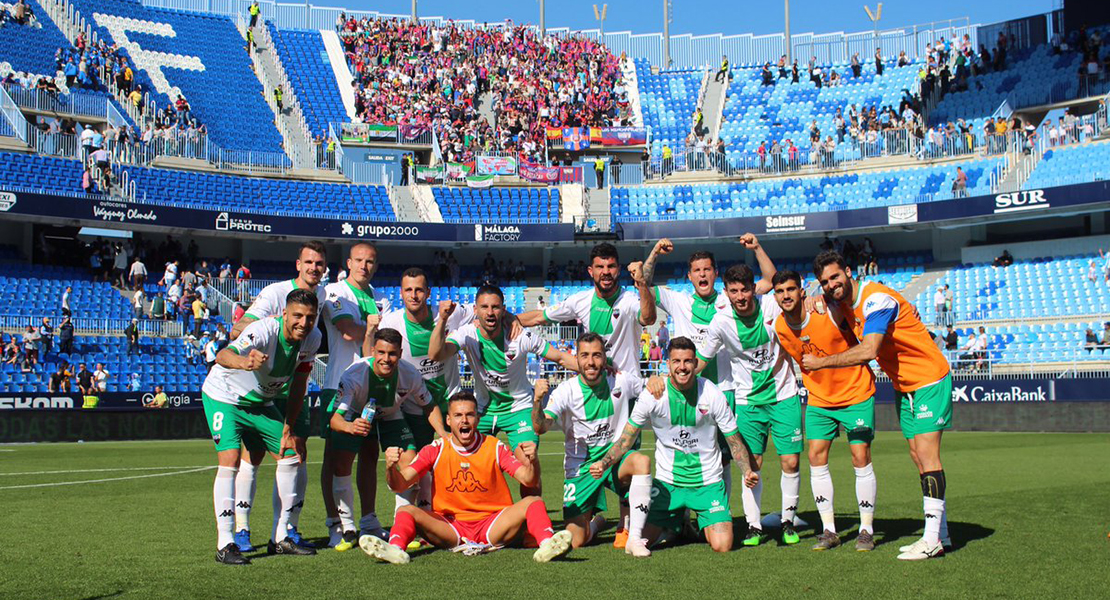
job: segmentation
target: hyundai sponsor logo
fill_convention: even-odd
[[[1046,198],[1044,190],[1031,190],[1000,194],[995,196],[995,201],[994,214],[1002,213],[1023,211],[1043,208],[1047,208],[1051,205]]]
[[[0,192],[0,212],[6,212],[16,205],[17,201],[17,198],[15,194],[10,192]]]
[[[270,233],[272,229],[271,225],[263,223],[257,223],[250,219],[246,219],[231,217],[228,212],[220,212],[216,218],[215,223],[215,229],[222,231],[238,231],[262,233]]]
[[[785,215],[781,216],[770,216],[766,217],[765,227],[767,232],[771,233],[776,232],[805,231],[806,227],[806,215]]]

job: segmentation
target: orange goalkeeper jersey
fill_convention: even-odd
[[[808,392],[807,404],[818,407],[833,408],[848,406],[863,402],[875,395],[875,377],[868,365],[857,365],[848,367],[832,368],[810,371],[802,369],[803,384]],[[775,322],[776,333],[784,350],[800,365],[805,354],[823,357],[846,351],[853,345],[845,336],[856,338],[851,331],[841,332],[829,314],[810,313],[806,316],[800,328],[796,329],[787,322],[784,315],[780,315]]]

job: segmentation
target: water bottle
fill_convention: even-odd
[[[361,414],[361,418],[369,422],[373,422],[374,417],[376,413],[376,403],[371,399],[367,403],[362,410]]]

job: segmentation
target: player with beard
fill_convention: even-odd
[[[325,303],[325,291],[319,284],[327,267],[326,248],[320,241],[308,241],[300,246],[296,263],[297,277],[291,280],[278,282],[268,285],[260,291],[247,311],[234,326],[230,335],[232,341],[236,340],[241,332],[253,322],[270,317],[280,316],[285,308],[287,296],[295,289],[306,290],[315,294],[321,308]],[[265,452],[252,452],[248,449],[247,459],[242,461],[236,476],[235,540],[241,552],[248,552],[254,549],[250,541],[249,521],[257,484],[257,469],[265,456]],[[303,506],[308,481],[306,440],[311,433],[310,418],[310,408],[301,410],[293,431],[298,453],[306,459],[299,464],[296,484],[297,504]],[[300,509],[290,521],[290,536],[296,543],[309,547],[313,546],[302,538],[298,530]],[[277,509],[281,504],[275,481],[272,497],[275,523],[279,517]],[[284,412],[287,393],[283,393],[272,399],[279,411]]]
[[[945,505],[946,478],[940,456],[942,434],[952,423],[952,381],[948,362],[931,338],[916,309],[896,291],[877,282],[856,280],[842,256],[834,251],[826,251],[815,257],[813,269],[834,319],[853,331],[860,343],[843,352],[824,357],[813,354],[804,354],[801,367],[810,371],[867,364],[874,359],[890,379],[894,388],[902,432],[908,443],[910,456],[917,467],[921,482],[925,520],[923,537],[913,544],[901,547],[900,560],[922,560],[943,556],[948,541]]]
[[[369,556],[395,564],[406,564],[411,559],[405,550],[418,533],[436,547],[459,549],[467,553],[488,551],[503,546],[519,544],[525,529],[539,543],[533,557],[536,562],[547,562],[570,551],[572,535],[566,530],[555,533],[542,498],[538,496],[527,496],[514,503],[505,479],[506,475],[515,479],[524,487],[536,487],[540,484],[535,443],[521,442],[516,456],[497,438],[479,432],[478,402],[471,393],[463,391],[451,397],[448,409],[449,437],[440,439],[421,449],[412,463],[404,466],[400,447],[388,448],[385,452],[388,483],[395,492],[402,493],[427,473],[432,472],[435,489],[432,508],[428,509],[410,505],[399,508],[388,544],[375,536],[361,536],[359,545]]]

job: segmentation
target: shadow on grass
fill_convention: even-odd
[[[125,592],[122,590],[117,590],[116,592],[85,597],[81,600],[99,600],[103,599],[116,597],[120,596]]]

